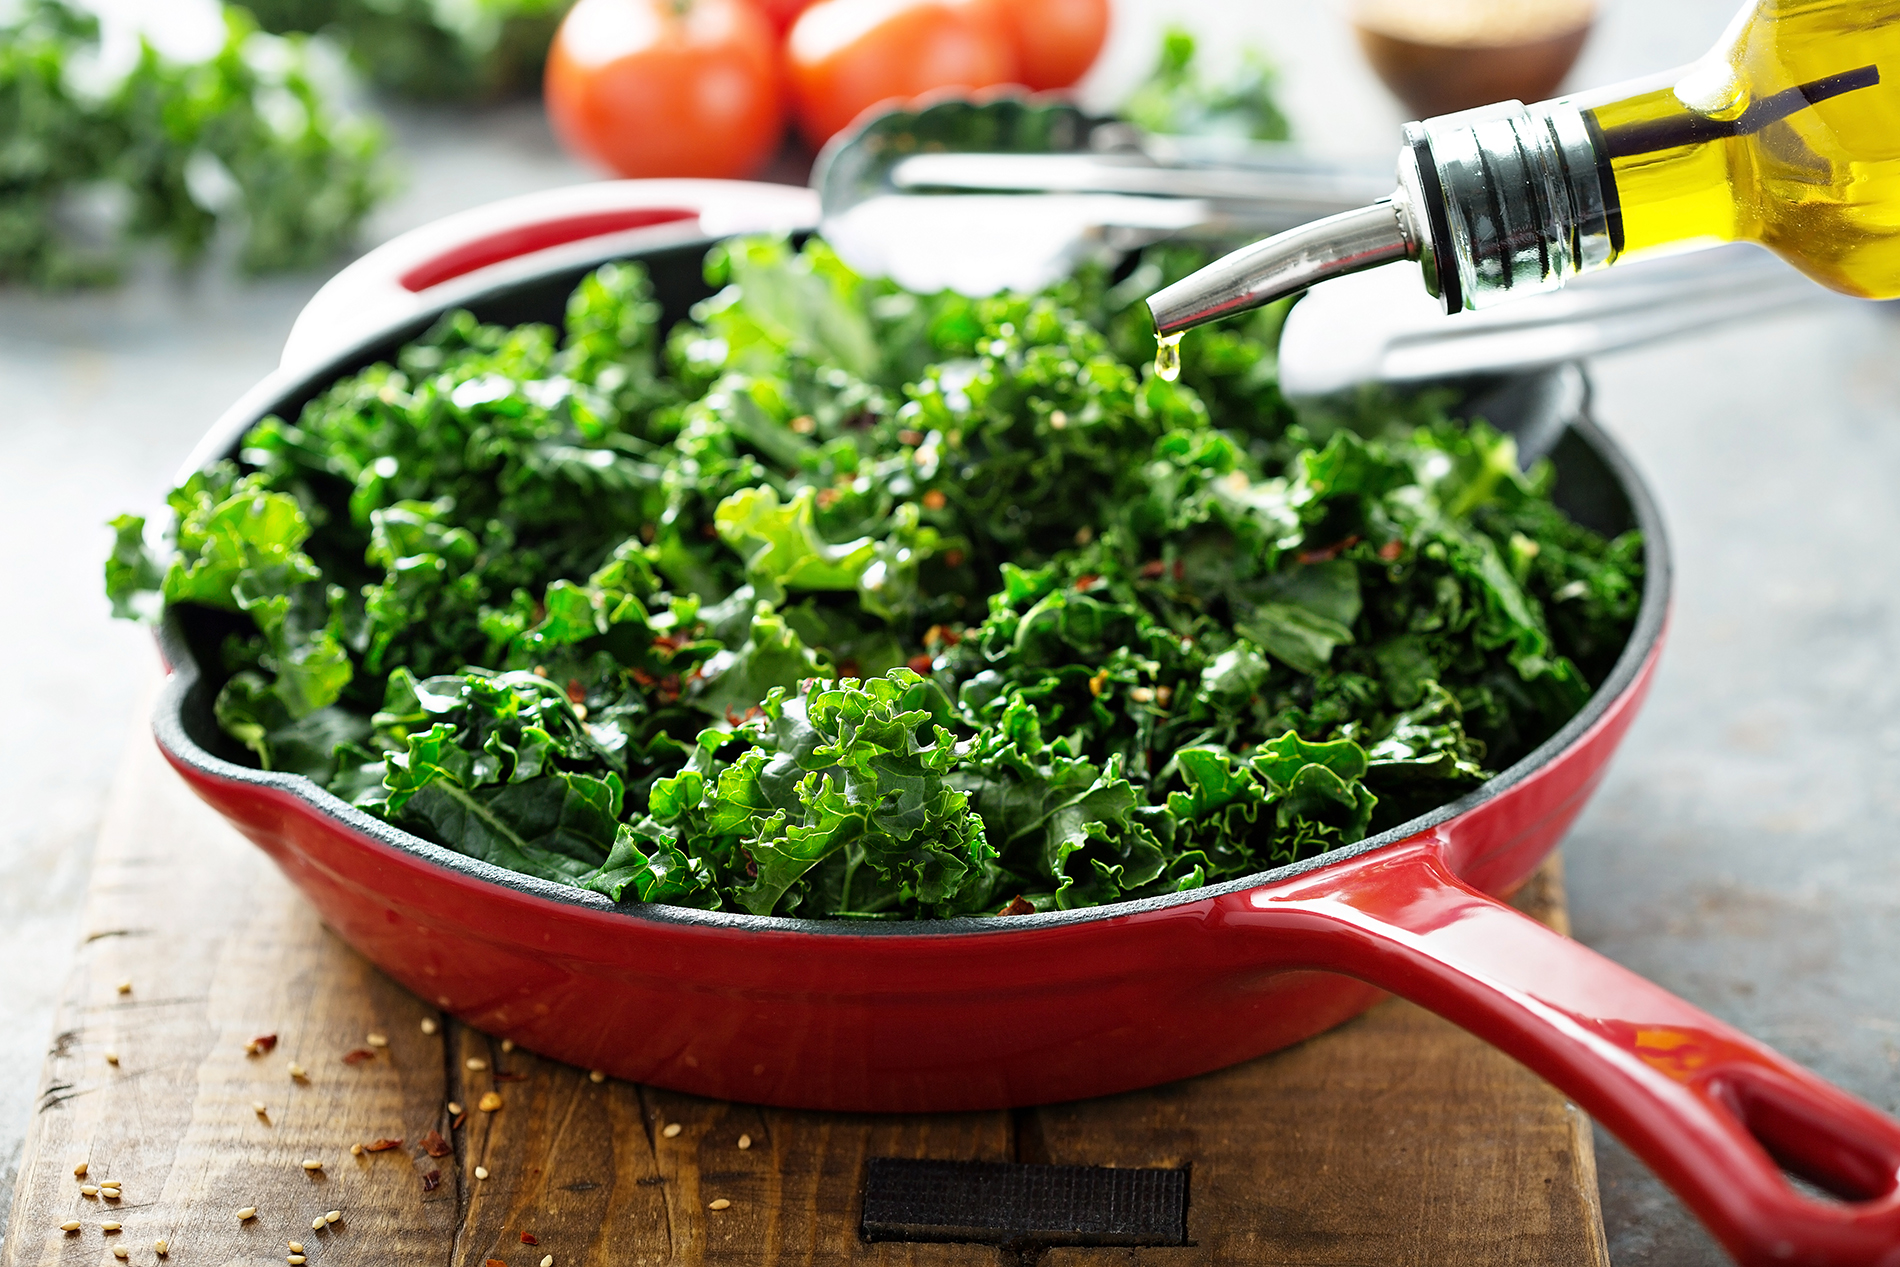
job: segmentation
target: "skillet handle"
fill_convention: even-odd
[[[572,264],[586,266],[629,250],[747,232],[792,231],[814,227],[819,214],[816,193],[801,187],[728,180],[658,179],[604,181],[549,190],[483,205],[408,231],[354,261],[325,284],[304,308],[288,337],[280,364],[290,371],[319,365],[373,331],[454,300],[457,295]]]
[[[1232,925],[1259,927],[1300,965],[1348,974],[1424,1006],[1511,1055],[1545,1078],[1625,1142],[1682,1198],[1744,1267],[1797,1263],[1814,1267],[1900,1267],[1900,1123],[1630,971],[1461,882],[1446,861],[1442,839],[1430,833],[1274,886],[1234,895],[1224,913]],[[1783,1168],[1838,1196],[1833,1202],[1802,1194],[1784,1178]]]

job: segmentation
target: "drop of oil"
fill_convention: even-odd
[[[1179,347],[1182,337],[1182,331],[1168,335],[1158,336],[1154,366],[1156,374],[1165,381],[1174,382],[1179,378],[1181,363]]]

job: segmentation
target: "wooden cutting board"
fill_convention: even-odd
[[[866,1157],[894,1156],[1191,1168],[1188,1248],[1046,1250],[1044,1267],[1155,1263],[1607,1265],[1588,1120],[1533,1075],[1442,1021],[1395,999],[1321,1038],[1233,1069],[1136,1094],[1032,1110],[902,1117],[808,1113],[708,1101],[659,1089],[607,1081],[499,1044],[450,1020],[388,980],[329,933],[261,855],[193,797],[143,738],[130,751],[106,814],[76,959],[49,1052],[0,1262],[9,1267],[115,1263],[115,1245],[136,1265],[282,1264],[297,1242],[310,1265],[513,1267],[728,1262],[1012,1264],[1034,1256],[977,1245],[867,1244],[858,1237],[858,1196]],[[1564,929],[1560,871],[1554,858],[1518,899],[1522,908]],[[102,1178],[123,1184],[117,1201],[80,1192]],[[389,1139],[401,1145],[353,1156],[351,1146]],[[247,1042],[274,1033],[271,1051],[247,1055]]]

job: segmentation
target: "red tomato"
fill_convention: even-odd
[[[812,0],[751,0],[771,23],[775,32],[782,37]]]
[[[1105,43],[1110,16],[1109,0],[1010,0],[1001,7],[1008,22],[1019,64],[1020,82],[1039,91],[1070,87],[1088,71]]]
[[[550,51],[545,80],[546,105],[554,131],[568,149],[629,177],[739,177],[750,173],[775,151],[782,134],[783,117],[775,43],[769,21],[746,0],[579,0],[561,24]]]
[[[949,87],[979,88],[1016,81],[1016,59],[997,0],[820,0],[801,15],[787,39],[786,53],[793,98],[801,130],[812,145],[818,147],[868,107],[890,100],[907,100],[934,89]]]

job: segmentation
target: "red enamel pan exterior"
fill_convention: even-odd
[[[1552,1082],[1640,1154],[1743,1264],[1900,1265],[1900,1125],[1739,1032],[1497,901],[1528,877],[1580,812],[1641,702],[1661,647],[1668,588],[1668,552],[1658,515],[1639,479],[1605,434],[1579,419],[1565,441],[1649,537],[1649,576],[1640,622],[1618,666],[1582,715],[1526,759],[1454,805],[1320,860],[1172,897],[1075,912],[872,927],[641,907],[507,873],[395,830],[297,779],[224,760],[186,622],[169,616],[161,637],[173,674],[155,717],[159,745],[191,786],[269,854],[342,937],[414,992],[480,1028],[575,1065],[707,1096],[822,1109],[909,1111],[996,1108],[1108,1094],[1194,1075],[1294,1043],[1357,1014],[1388,991],[1424,1005],[1503,1049]],[[712,182],[621,182],[499,206],[470,221],[409,236],[353,267],[312,307],[279,372],[239,404],[205,441],[193,463],[226,454],[249,423],[269,412],[290,412],[329,381],[387,353],[445,307],[465,303],[492,319],[551,318],[577,271],[605,257],[702,247],[705,236],[807,219],[793,192]],[[376,334],[345,338],[350,312],[380,314]],[[1784,1167],[1839,1197],[1821,1200],[1789,1184]],[[711,233],[694,208],[716,202],[722,227]]]

